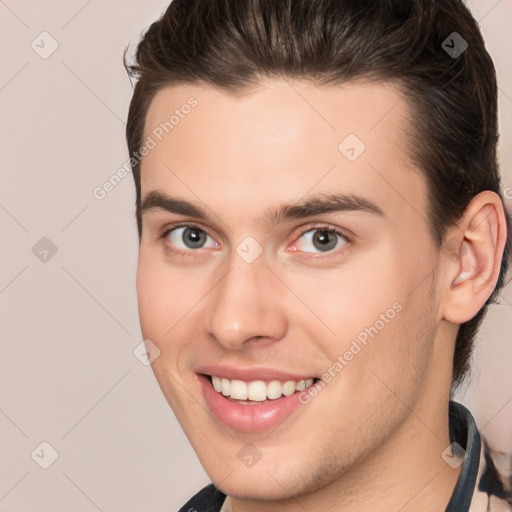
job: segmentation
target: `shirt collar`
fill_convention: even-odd
[[[482,445],[480,435],[477,429],[475,421],[468,409],[461,404],[450,400],[449,407],[450,442],[454,443],[464,450],[461,472],[445,512],[469,512],[475,490],[477,477],[479,471]]]

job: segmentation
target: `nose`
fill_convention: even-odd
[[[205,327],[209,335],[214,337],[224,348],[232,350],[242,349],[249,342],[257,341],[262,342],[276,341],[283,338],[288,328],[288,323],[285,311],[284,295],[286,291],[283,284],[266,265],[265,261],[262,256],[252,263],[248,263],[235,254],[227,271],[211,292],[208,311],[205,311]]]

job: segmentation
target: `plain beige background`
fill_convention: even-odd
[[[168,0],[80,0],[56,1],[0,0],[0,146],[1,150],[0,197],[0,325],[2,339],[0,361],[0,510],[12,512],[174,511],[209,481],[162,395],[152,373],[133,353],[142,340],[138,322],[135,280],[137,253],[133,180],[130,174],[100,201],[92,193],[126,162],[125,122],[132,89],[121,62],[124,46],[137,43],[139,35],[166,8]],[[480,427],[499,450],[512,452],[512,343],[512,287],[505,288],[500,306],[492,306],[480,337],[471,385],[459,393],[459,399],[470,406]],[[512,0],[474,0],[469,3],[482,28],[498,71],[500,91],[501,161],[509,209],[512,205],[512,72],[509,61],[512,44]]]

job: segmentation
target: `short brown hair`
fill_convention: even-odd
[[[497,153],[497,87],[495,70],[476,22],[462,0],[229,0],[173,0],[160,19],[151,25],[139,43],[133,64],[127,64],[125,49],[124,64],[130,76],[138,79],[130,105],[126,133],[130,157],[137,155],[142,143],[146,114],[154,95],[165,86],[182,83],[210,84],[234,93],[249,89],[265,77],[299,78],[322,84],[335,84],[359,78],[384,81],[391,80],[399,84],[413,114],[410,155],[424,173],[428,186],[428,218],[433,237],[440,248],[444,242],[447,228],[456,224],[475,195],[484,190],[491,190],[502,198]],[[511,245],[510,220],[507,214],[507,241],[497,286],[477,316],[459,326],[454,355],[452,389],[461,383],[469,371],[474,340],[489,303],[494,302],[504,282]],[[136,211],[139,239],[142,235],[140,162],[136,157],[132,167],[136,188]],[[467,43],[467,48],[459,56],[448,51],[456,44]]]

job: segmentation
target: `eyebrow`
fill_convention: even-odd
[[[287,204],[267,209],[259,220],[264,225],[270,226],[288,220],[296,220],[322,214],[341,212],[359,212],[368,213],[380,216],[385,216],[383,210],[373,202],[363,197],[352,194],[333,193],[314,196],[309,199],[292,204]],[[202,220],[207,220],[211,217],[206,210],[199,206],[185,200],[156,191],[150,191],[141,202],[141,215],[158,210],[196,218]]]

